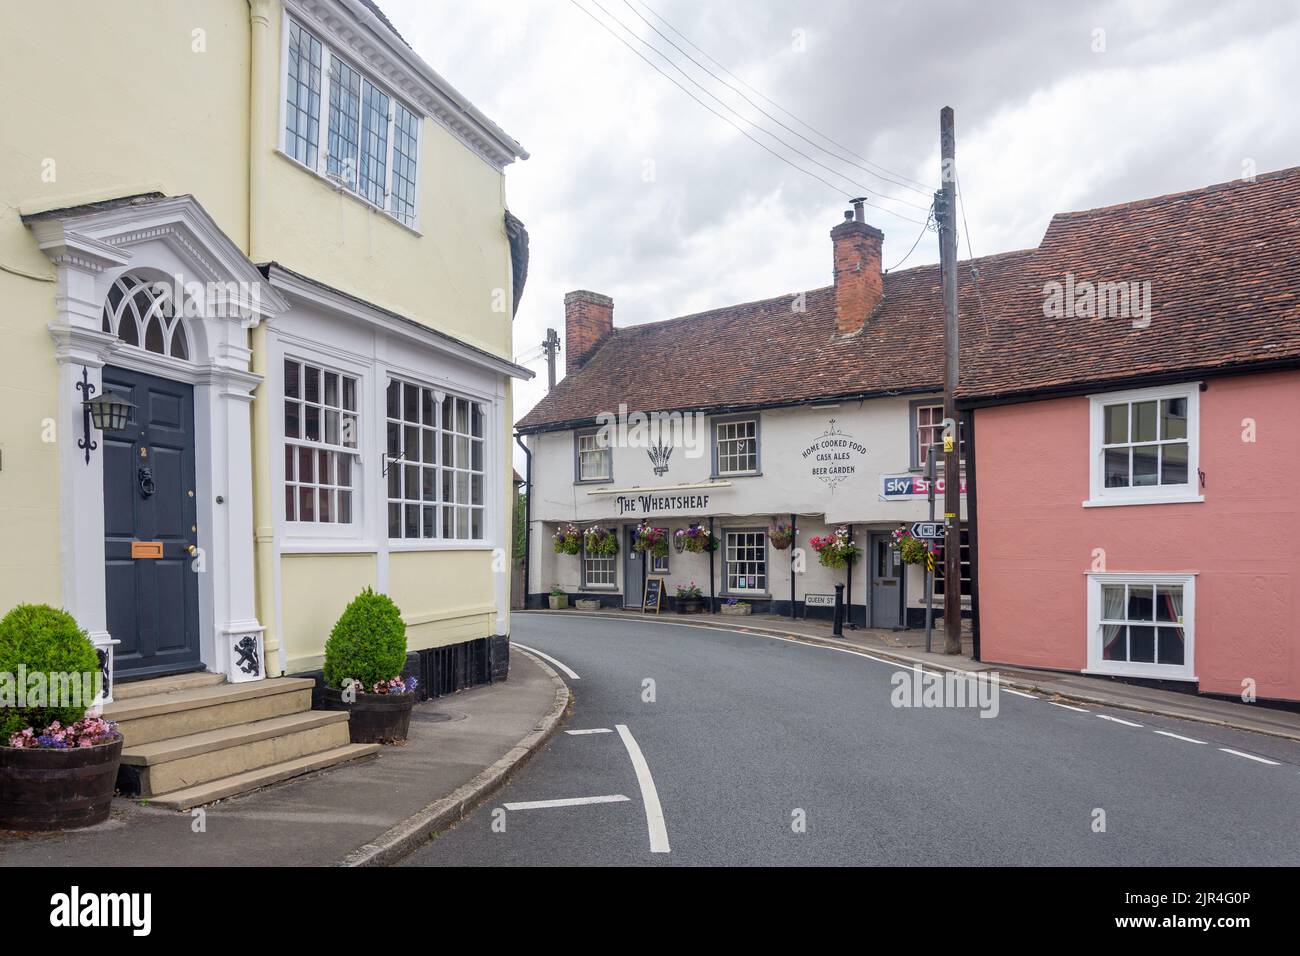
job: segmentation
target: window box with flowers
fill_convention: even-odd
[[[702,613],[704,604],[701,588],[693,581],[688,585],[676,585],[676,611],[680,614],[695,614]]]
[[[574,524],[570,523],[557,529],[553,536],[554,551],[557,553],[576,556],[581,552],[583,539],[582,531]]]
[[[647,553],[655,557],[666,557],[669,552],[669,538],[667,529],[653,527],[644,522],[636,528],[634,547],[636,551]]]
[[[848,526],[839,526],[832,535],[812,536],[809,540],[809,545],[818,553],[820,563],[827,568],[842,568],[857,560],[860,556],[862,550],[852,543]]]
[[[740,616],[751,614],[752,607],[749,603],[737,600],[736,598],[730,598],[720,607],[722,614],[730,616]]]

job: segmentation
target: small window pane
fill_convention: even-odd
[[[1185,664],[1184,633],[1182,628],[1162,627],[1158,629],[1158,651],[1157,664],[1181,665]]]
[[[1173,443],[1162,446],[1161,479],[1161,484],[1187,484],[1189,479],[1188,470],[1188,445],[1181,443]]]
[[[301,406],[298,402],[286,400],[285,407],[285,437],[296,438],[301,438]]]
[[[1126,443],[1128,439],[1128,404],[1116,404],[1104,406],[1104,443],[1111,444]]]
[[[1134,625],[1129,627],[1129,660],[1133,662],[1155,663],[1155,628],[1151,626]]]
[[[1187,399],[1183,398],[1162,400],[1161,405],[1162,415],[1161,438],[1166,439],[1185,439],[1187,435]]]
[[[1153,588],[1148,585],[1130,585],[1127,615],[1127,619],[1131,621],[1154,621]]]
[[[1157,440],[1157,401],[1145,401],[1132,403],[1132,442],[1148,442]]]
[[[1105,487],[1127,487],[1129,483],[1129,467],[1130,449],[1125,447],[1116,449],[1107,449],[1104,454],[1104,475]]]
[[[1133,486],[1148,486],[1158,484],[1158,470],[1159,454],[1157,445],[1137,445],[1132,448],[1133,476]]]

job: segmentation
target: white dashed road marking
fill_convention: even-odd
[[[1036,695],[1011,689],[1004,686],[1000,688],[1002,693],[1007,693],[1030,699],[1039,699]]]
[[[512,811],[564,807],[623,802],[627,802],[631,799],[625,795],[617,794],[597,796],[569,798],[524,802],[503,803],[505,809]]]
[[[1054,706],[1080,713],[1090,713],[1090,712],[1082,708],[1060,703],[1053,701],[1047,702],[1053,706]]]
[[[612,731],[608,728],[592,728],[590,729],[584,729],[566,730],[565,733],[569,735],[585,735],[611,733]]]
[[[1154,733],[1182,741],[1195,744],[1205,745],[1206,742],[1167,731],[1159,730],[1155,730]]]
[[[1140,724],[1109,715],[1099,714],[1097,716],[1102,719],[1121,724],[1126,726],[1139,728],[1144,726]]]
[[[1274,766],[1278,766],[1279,762],[1228,748],[1220,747],[1220,751],[1230,754],[1248,759],[1268,765]]]
[[[522,650],[536,655],[540,657],[556,667],[569,677],[575,680],[580,679],[579,675],[562,663],[549,655],[534,648],[512,641],[511,643]]]

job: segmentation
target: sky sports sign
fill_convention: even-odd
[[[881,476],[881,492],[880,496],[882,500],[902,500],[927,497],[929,483],[923,475],[908,475]],[[933,482],[936,496],[942,496],[946,486],[944,478],[938,478]],[[959,492],[964,495],[967,490],[966,479],[962,475]]]

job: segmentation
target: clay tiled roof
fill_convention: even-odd
[[[962,363],[959,399],[967,403],[1187,374],[1300,361],[1300,167],[1200,190],[1054,217],[1039,247],[959,263]],[[794,311],[795,294],[613,331],[581,370],[567,377],[518,424],[524,431],[584,422],[620,406],[643,411],[775,406],[850,397],[938,391],[942,377],[942,311],[937,264],[885,275],[883,300],[857,335],[835,336],[833,289],[826,287],[804,293],[805,312]],[[1065,281],[1068,272],[1079,282],[1150,283],[1150,326],[1135,329],[1131,318],[1045,317],[1045,285]]]

